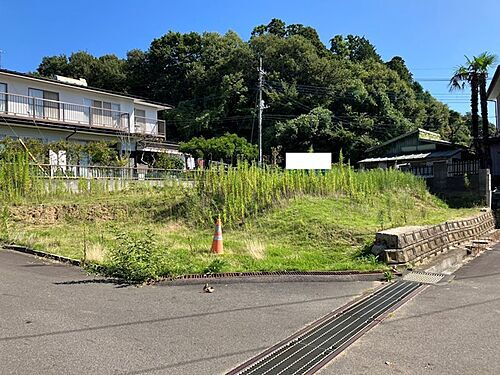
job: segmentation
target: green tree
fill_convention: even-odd
[[[474,69],[478,75],[478,79],[480,102],[481,113],[482,127],[482,133],[483,139],[489,139],[489,129],[490,125],[488,117],[488,104],[487,93],[486,89],[487,83],[488,71],[496,61],[496,56],[487,52],[484,52],[473,58],[472,64]]]
[[[133,94],[145,97],[151,96],[150,87],[150,81],[149,77],[146,52],[138,49],[134,49],[127,52],[127,57],[124,62],[123,69],[125,76],[126,91]]]
[[[258,152],[256,145],[251,144],[243,138],[239,137],[235,134],[230,134],[228,133],[223,136],[206,139],[203,137],[195,137],[187,142],[181,142],[180,147],[180,151],[190,154],[197,158],[202,158],[207,160],[222,161],[234,164],[238,159],[243,160],[252,160],[256,159]]]
[[[37,69],[37,73],[45,77],[52,77],[56,75],[61,75],[68,76],[69,72],[68,59],[66,55],[60,55],[56,56],[51,56],[43,57],[42,60]]]
[[[267,33],[272,34],[279,37],[285,37],[287,33],[286,24],[281,19],[274,18],[266,25],[261,25],[254,28],[251,34],[252,36],[256,36],[263,35]]]
[[[370,41],[363,36],[357,36],[349,34],[345,38],[341,35],[336,35],[330,40],[331,46],[330,50],[333,54],[343,58],[348,58],[352,61],[360,62],[364,60],[371,59],[381,62],[380,55],[376,52],[376,48],[370,42]]]
[[[224,137],[226,133],[235,134],[251,144],[256,138],[256,67],[261,56],[265,69],[264,98],[267,106],[263,120],[264,154],[270,154],[271,148],[290,147],[287,138],[278,136],[284,123],[297,118],[304,122],[303,116],[314,118],[320,114],[311,111],[318,108],[330,112],[331,132],[328,144],[316,138],[312,144],[314,149],[343,149],[346,157],[354,161],[363,156],[364,149],[418,127],[434,130],[451,139],[467,139],[458,135],[463,122],[451,115],[448,107],[438,101],[417,82],[413,78],[403,59],[397,55],[386,62],[382,61],[375,48],[364,36],[337,35],[332,38],[330,50],[324,46],[314,28],[300,24],[288,24],[278,19],[273,19],[268,24],[256,26],[249,41],[244,41],[235,33],[182,33],[171,31],[153,40],[147,50],[130,50],[124,60],[112,55],[97,57],[81,51],[71,54],[68,59],[63,55],[44,58],[37,73],[45,75],[60,74],[76,78],[83,77],[93,86],[122,91],[174,105],[174,109],[165,112],[163,116],[167,123],[169,141],[183,141],[197,139],[200,144],[192,149],[202,153],[205,158],[232,160],[238,152],[235,148],[231,153],[224,149],[227,138],[214,145],[207,140]],[[227,147],[230,152],[234,143],[230,141]],[[303,147],[298,139],[295,147]]]
[[[395,56],[385,64],[391,69],[397,72],[400,78],[405,81],[409,83],[413,83],[413,78],[411,73],[407,67],[405,62],[404,59],[399,56]]]
[[[449,83],[450,90],[463,90],[468,85],[471,90],[471,112],[472,130],[473,144],[476,151],[480,154],[482,153],[479,144],[479,120],[478,97],[481,96],[481,107],[482,127],[483,139],[489,138],[489,126],[487,106],[486,87],[487,72],[496,59],[497,56],[484,52],[479,55],[472,58],[465,56],[466,64],[457,67]],[[487,154],[486,150],[482,150]]]
[[[79,51],[71,54],[68,60],[68,68],[67,72],[70,77],[78,79],[79,78],[83,78],[87,80],[90,85],[93,85],[93,81],[92,81],[96,58],[92,55],[84,51]]]
[[[113,55],[105,55],[97,58],[88,53],[83,51],[79,51],[71,54],[69,58],[64,55],[44,57],[42,61],[37,69],[37,73],[42,76],[51,77],[55,75],[61,75],[77,79],[84,78],[90,86],[111,90],[120,91],[126,91],[125,83],[127,78],[124,68],[124,61]]]
[[[449,83],[450,91],[457,90],[463,90],[468,85],[470,85],[471,93],[471,110],[472,130],[473,146],[477,152],[478,146],[478,130],[479,126],[478,103],[478,78],[476,73],[471,68],[471,60],[466,57],[468,64],[467,66],[463,65],[457,67]]]
[[[459,113],[455,111],[450,111],[449,117],[449,121],[448,125],[441,134],[444,139],[448,139],[451,143],[459,144],[467,147],[470,143],[470,129],[467,122],[466,118]]]
[[[185,163],[182,157],[177,156],[168,154],[166,153],[160,153],[155,156],[155,159],[153,165],[154,168],[167,169],[184,169]]]

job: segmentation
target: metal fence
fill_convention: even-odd
[[[469,175],[476,175],[479,173],[480,165],[480,160],[456,160],[449,164],[448,165],[448,176],[462,176],[466,174]]]
[[[125,167],[103,166],[73,165],[59,166],[47,164],[31,164],[30,166],[33,174],[39,177],[55,179],[111,179],[134,180],[153,180],[176,179],[192,179],[196,172],[182,169],[163,169],[139,167]]]
[[[433,177],[434,173],[434,170],[433,165],[415,165],[407,167],[406,171],[407,171],[417,176],[428,178]]]

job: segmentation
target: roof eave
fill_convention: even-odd
[[[487,90],[487,99],[490,100],[496,100],[498,96],[500,89],[500,85],[498,85],[498,84],[500,77],[500,64],[496,69],[494,75],[490,84]]]
[[[39,77],[28,74],[10,70],[4,69],[0,69],[0,73],[16,77],[47,83],[53,84],[66,87],[99,93],[134,100],[134,102],[139,101],[144,105],[153,106],[159,108],[160,110],[173,109],[174,106],[164,103],[155,102],[148,99],[130,95],[123,93],[116,92],[109,90],[102,89],[90,86],[85,86],[77,85],[55,80],[50,78],[44,77]]]

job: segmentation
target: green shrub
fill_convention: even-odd
[[[167,169],[184,169],[185,163],[183,159],[181,157],[177,156],[170,155],[166,153],[161,153],[156,156],[156,160],[154,164],[154,168]]]
[[[154,280],[159,278],[166,273],[167,268],[166,261],[162,251],[154,240],[152,234],[147,232],[141,235],[137,234],[129,234],[121,232],[116,235],[116,242],[114,246],[110,248],[107,258],[106,267],[108,275],[132,282],[143,282],[149,280]]]
[[[200,137],[196,137],[187,142],[181,142],[180,147],[180,151],[190,154],[197,158],[203,158],[209,160],[219,161],[222,160],[227,163],[234,163],[238,160],[255,160],[258,155],[257,147],[248,142],[245,138],[232,134],[226,133],[224,136],[207,139]]]
[[[227,266],[227,262],[222,259],[218,258],[216,258],[205,268],[203,272],[204,274],[208,274],[221,273],[226,266]]]
[[[80,164],[82,157],[89,157],[93,165],[118,166],[123,166],[128,162],[127,158],[122,158],[117,151],[117,143],[105,141],[90,142],[83,144],[63,140],[61,141],[46,143],[36,139],[28,139],[24,141],[26,148],[18,141],[8,137],[0,141],[0,160],[5,160],[15,154],[24,154],[28,150],[33,158],[39,163],[46,164],[50,161],[48,159],[49,149],[55,152],[62,151],[66,151],[67,164]],[[30,162],[34,161],[30,159]]]
[[[385,271],[384,273],[384,277],[385,281],[389,282],[393,280],[393,273],[390,271]]]

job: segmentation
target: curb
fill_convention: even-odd
[[[268,282],[290,282],[313,281],[317,282],[346,281],[379,281],[384,280],[384,272],[370,271],[354,271],[280,271],[246,272],[233,272],[213,274],[189,274],[181,276],[167,278],[147,283],[150,285],[166,285],[170,286],[181,285],[192,285],[209,283],[214,284],[242,283],[245,282],[251,283]],[[33,249],[18,245],[1,245],[0,248],[2,248],[56,261],[78,267],[82,267],[82,261]]]
[[[19,252],[53,260],[58,262],[65,263],[75,266],[81,267],[82,261],[74,259],[37,250],[17,245],[0,245],[0,247],[5,249]]]
[[[155,282],[156,285],[168,285],[172,286],[179,285],[192,285],[209,283],[212,284],[245,283],[280,282],[302,282],[306,281],[323,282],[340,281],[338,282],[359,281],[379,281],[384,280],[384,272],[360,271],[277,271],[275,272],[250,272],[228,273],[198,275],[198,274],[169,278]]]

